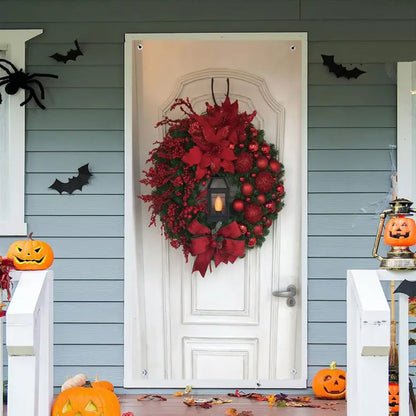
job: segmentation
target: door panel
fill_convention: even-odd
[[[132,43],[132,61],[135,71],[133,95],[137,105],[132,132],[132,150],[136,173],[146,169],[145,162],[156,138],[163,138],[164,129],[154,130],[155,123],[167,115],[172,118],[183,116],[182,112],[170,113],[169,108],[177,97],[188,98],[197,113],[204,112],[206,102],[213,103],[210,80],[214,78],[214,93],[217,103],[225,100],[226,80],[230,79],[230,101],[239,100],[239,111],[258,112],[252,124],[265,130],[265,139],[279,148],[279,158],[285,165],[286,204],[262,248],[249,251],[243,259],[239,259],[233,264],[221,264],[203,278],[197,273],[192,274],[192,258],[186,263],[181,251],[172,249],[157,228],[147,228],[150,218],[147,209],[138,208],[133,221],[136,245],[142,249],[135,252],[136,262],[143,267],[132,270],[135,274],[128,286],[135,292],[126,291],[126,312],[134,317],[134,321],[126,325],[129,331],[126,349],[135,367],[130,374],[135,386],[182,386],[189,383],[200,387],[297,386],[303,386],[306,378],[305,363],[304,299],[298,294],[294,308],[287,305],[286,299],[272,296],[272,291],[285,289],[288,284],[295,284],[300,289],[304,288],[303,216],[304,152],[302,138],[302,126],[304,121],[302,89],[304,72],[302,51],[305,46],[300,39],[269,40],[225,39],[223,34],[216,39],[197,40],[160,38],[152,39],[150,35]],[[150,189],[138,186],[137,193],[149,193]]]

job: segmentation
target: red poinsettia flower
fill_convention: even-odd
[[[189,131],[196,146],[190,149],[188,153],[183,156],[182,161],[192,166],[197,165],[196,178],[200,179],[206,175],[209,169],[214,176],[222,168],[225,172],[234,173],[234,165],[232,162],[236,157],[233,149],[239,140],[245,140],[246,136],[245,129],[250,123],[256,114],[256,111],[249,115],[245,113],[238,114],[238,100],[231,104],[228,96],[221,106],[212,106],[207,103],[207,114],[202,116],[195,113],[190,106],[192,114],[189,114],[191,121]]]
[[[193,136],[194,141],[197,145],[190,149],[188,153],[183,156],[182,161],[190,165],[197,165],[196,179],[200,179],[205,176],[209,168],[214,175],[222,168],[227,172],[234,173],[234,166],[232,162],[236,158],[230,142],[227,138],[229,133],[229,127],[224,127],[216,131],[214,129],[204,117],[199,117],[198,124],[200,125],[202,134]]]

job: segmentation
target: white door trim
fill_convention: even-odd
[[[302,214],[301,223],[301,274],[299,291],[301,306],[300,328],[299,333],[301,338],[299,355],[300,359],[299,378],[292,380],[282,380],[279,385],[273,384],[277,388],[305,388],[307,380],[307,33],[230,33],[225,34],[211,33],[207,34],[197,33],[177,34],[125,34],[125,41],[125,161],[125,182],[124,265],[125,280],[124,291],[124,387],[131,388],[143,387],[143,380],[138,380],[133,345],[133,340],[140,339],[140,334],[136,333],[137,322],[144,317],[144,313],[137,316],[132,316],[133,306],[138,304],[137,292],[140,288],[136,281],[137,277],[143,274],[143,266],[137,253],[141,251],[141,241],[137,241],[135,231],[137,218],[141,218],[140,212],[142,208],[137,197],[139,193],[139,177],[140,173],[134,163],[134,148],[135,114],[137,107],[134,94],[135,84],[133,66],[134,62],[133,55],[134,42],[147,39],[222,39],[233,40],[250,39],[259,40],[263,39],[298,40],[302,42],[302,86],[301,90],[302,114],[302,142],[301,167],[302,171],[301,190],[301,210]],[[166,380],[166,384],[159,382],[158,387],[172,387],[172,380]],[[145,387],[156,387],[151,385]]]
[[[398,180],[398,196],[416,202],[416,171],[414,161],[416,157],[416,61],[414,62],[399,62],[397,68],[397,158]]]

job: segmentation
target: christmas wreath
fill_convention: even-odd
[[[181,247],[187,262],[190,254],[195,257],[193,271],[198,271],[204,276],[213,259],[215,266],[234,261],[245,254],[246,250],[261,246],[279,212],[283,208],[284,186],[282,181],[283,167],[278,160],[278,153],[275,145],[265,142],[264,131],[256,129],[252,123],[257,111],[239,113],[238,101],[231,103],[228,95],[221,105],[206,104],[206,112],[198,115],[193,109],[189,99],[176,99],[170,110],[180,108],[184,116],[179,119],[164,118],[155,127],[165,126],[166,133],[162,141],[156,142],[147,162],[151,165],[140,182],[153,188],[151,194],[138,196],[145,202],[150,204],[151,218],[149,226],[155,225],[158,216],[165,237],[175,249]],[[211,222],[208,212],[209,205],[208,196],[210,182],[215,178],[223,178],[230,187],[230,205],[228,218],[221,221]]]

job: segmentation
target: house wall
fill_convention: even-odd
[[[346,333],[345,278],[347,269],[379,267],[371,253],[380,211],[384,209],[389,189],[396,134],[396,61],[416,60],[416,9],[414,0],[349,0],[259,0],[255,3],[244,0],[198,2],[194,0],[161,1],[157,0],[63,0],[57,1],[3,0],[1,4],[0,29],[35,28],[43,29],[44,33],[27,44],[27,71],[60,75],[58,80],[45,78],[41,81],[46,88],[45,112],[30,102],[27,107],[26,166],[26,220],[35,237],[50,242],[55,252],[55,384],[60,385],[66,377],[81,372],[111,380],[123,393],[123,70],[124,33],[184,32],[308,32],[309,112],[308,117],[309,153],[309,240],[308,347],[309,379],[333,358],[341,367],[346,365]],[[79,167],[88,162],[94,176],[81,193],[60,195],[47,187],[57,178],[64,180],[74,175]],[[361,68],[367,72],[357,79],[337,78],[322,65],[321,54],[334,55],[336,62]],[[75,38],[79,41],[84,56],[64,64],[55,61],[48,56],[73,48]],[[15,237],[1,237],[0,253],[4,255]]]

